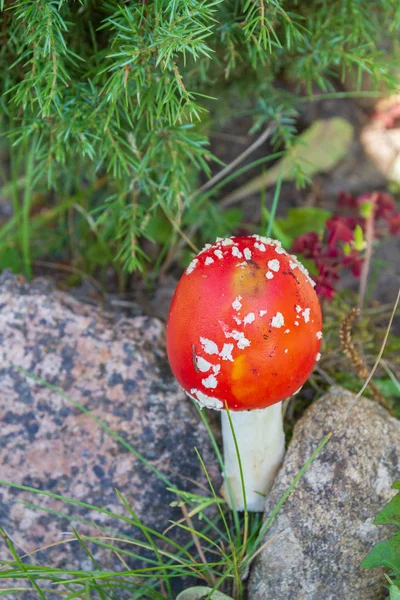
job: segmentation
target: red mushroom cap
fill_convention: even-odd
[[[173,373],[186,392],[202,405],[212,408],[224,408],[225,404],[233,411],[265,408],[290,396],[302,386],[312,371],[320,350],[322,322],[320,305],[311,280],[305,268],[276,241],[256,235],[252,236],[220,239],[213,245],[208,245],[192,260],[179,282],[172,301],[167,324],[167,353]]]

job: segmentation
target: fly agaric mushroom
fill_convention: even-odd
[[[238,461],[231,429],[225,407],[229,409],[241,459],[248,511],[261,511],[283,458],[285,445],[281,402],[298,391],[308,378],[319,356],[322,320],[319,302],[307,271],[297,259],[286,252],[278,241],[256,235],[218,239],[214,245],[208,244],[191,262],[179,282],[172,301],[167,324],[167,353],[173,373],[183,388],[200,406],[221,410],[225,468],[231,491],[229,496],[225,486],[224,494],[229,504],[233,502],[237,510],[245,509]]]

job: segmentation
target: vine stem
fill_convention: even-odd
[[[365,234],[366,244],[366,252],[364,261],[362,267],[360,279],[359,296],[358,307],[360,311],[362,310],[364,303],[370,267],[373,249],[373,243],[375,231],[374,223],[375,221],[375,210],[377,195],[375,192],[370,199],[371,207],[366,220],[366,230]]]

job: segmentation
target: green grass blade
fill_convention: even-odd
[[[219,503],[218,502],[218,507],[221,517],[223,523],[225,527],[232,554],[233,569],[235,573],[235,580],[239,590],[241,586],[241,583],[239,573],[238,560],[236,554],[236,548],[233,542],[228,524],[224,513]],[[205,474],[213,496],[217,497],[215,490],[210,478],[205,464],[200,454],[196,447],[195,449]]]
[[[163,564],[163,560],[154,541],[152,536],[146,527],[142,527],[142,523],[136,514],[122,494],[117,489],[116,492],[124,506],[131,516],[136,525],[142,532],[146,538],[154,553],[157,559],[158,563],[162,570]],[[167,588],[168,593],[171,598],[172,595],[172,590],[170,582],[168,578],[165,581]],[[163,591],[163,581],[161,577],[160,582],[160,587]],[[164,570],[161,571],[165,574]]]
[[[10,482],[4,480],[0,480],[0,485],[4,485],[12,488],[35,493],[35,494],[45,496],[59,500],[72,505],[78,506],[92,510],[120,520],[130,524],[132,524],[130,519],[106,509],[88,503],[73,499],[69,497],[59,494],[42,490],[28,486],[23,485]]]
[[[24,564],[23,564],[10,539],[1,529],[0,534],[4,537],[7,545],[10,551],[16,562],[24,573],[26,577],[30,582],[33,587],[37,592],[41,600],[46,600],[46,599],[41,589],[37,583],[34,577],[31,576],[28,570]]]
[[[273,229],[274,221],[280,196],[283,178],[283,169],[281,168],[278,176],[274,194],[270,213],[269,215],[267,231],[265,236],[270,237]]]
[[[206,417],[205,412],[199,406],[197,402],[193,401],[196,409],[206,429],[212,445],[219,464],[223,475],[224,480],[227,484],[228,493],[231,499],[233,505],[233,495],[229,480],[226,475],[225,466],[223,458],[214,435],[210,427]],[[237,511],[232,511],[232,516],[234,521],[236,541],[239,542],[241,535],[241,530],[239,517]]]
[[[71,528],[78,542],[92,561],[94,566],[100,571],[102,570],[100,565],[91,552],[87,546],[74,527]],[[110,596],[107,592],[103,592],[103,590],[99,589],[94,578],[92,584],[94,589],[98,592],[101,599],[105,600],[106,597],[110,599],[115,600],[115,596]]]

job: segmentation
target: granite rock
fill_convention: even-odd
[[[176,383],[169,369],[164,350],[164,325],[157,319],[141,316],[130,318],[101,311],[77,301],[67,294],[54,290],[47,280],[37,280],[31,283],[7,273],[0,276],[0,479],[56,493],[127,515],[115,491],[119,490],[146,524],[160,532],[166,528],[169,519],[182,518],[181,510],[169,506],[177,497],[146,466],[105,431],[90,417],[56,391],[29,377],[18,368],[29,371],[61,390],[105,422],[110,428],[130,444],[179,488],[201,493],[208,486],[194,448],[198,447],[218,490],[220,475],[208,436],[195,408]],[[51,543],[69,539],[73,524],[82,532],[97,535],[107,527],[114,531],[137,536],[133,527],[98,512],[70,505],[56,499],[18,490],[2,485],[0,489],[0,527],[6,531],[20,553],[29,552]],[[36,555],[47,565],[85,568],[92,563],[76,543],[67,542]],[[94,547],[95,558],[108,568],[116,557],[107,550]],[[29,507],[25,503],[33,503],[47,510],[64,512],[66,519]],[[8,550],[0,540],[0,559],[11,559]],[[93,526],[82,524],[79,519],[92,520]]]
[[[360,568],[361,560],[377,541],[388,536],[388,532],[373,524],[374,517],[396,492],[390,488],[399,477],[400,445],[400,422],[391,417],[383,408],[373,401],[362,398],[353,406],[345,426],[334,435],[297,485],[267,533],[264,541],[267,545],[254,562],[249,583],[249,599],[254,600],[376,600],[386,597],[384,590],[385,579],[380,569],[366,570]],[[321,439],[330,431],[337,428],[354,398],[353,394],[333,387],[330,392],[310,407],[297,425],[282,467],[267,502],[266,517],[315,449]]]

